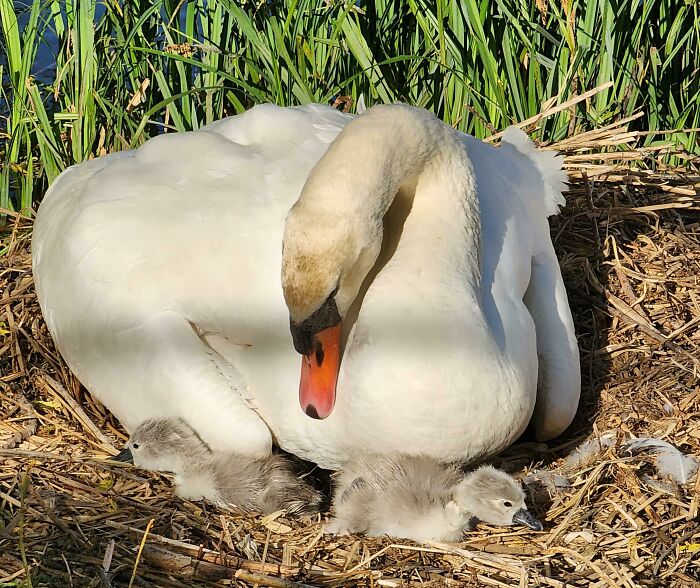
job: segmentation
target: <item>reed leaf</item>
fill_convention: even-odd
[[[28,0],[25,9],[11,0],[0,0],[3,91],[0,95],[2,169],[0,175],[0,208],[30,208],[65,167],[105,153],[136,146],[160,132],[195,130],[220,117],[240,112],[259,102],[270,101],[283,105],[329,101],[338,94],[363,95],[366,103],[404,101],[430,109],[456,128],[483,138],[513,123],[533,118],[546,105],[552,107],[609,81],[613,85],[587,100],[552,114],[530,129],[538,138],[553,142],[642,111],[644,115],[632,123],[637,130],[678,131],[672,134],[643,135],[646,146],[671,138],[693,155],[700,154],[696,132],[684,130],[700,127],[700,78],[696,56],[700,53],[700,4],[683,0],[573,0],[536,3],[526,0],[409,0],[403,3],[390,0],[275,0],[268,2],[239,2],[232,0]],[[39,63],[53,56],[56,66],[40,72]]]

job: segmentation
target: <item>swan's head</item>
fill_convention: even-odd
[[[282,285],[291,320],[291,328],[295,348],[303,356],[300,395],[301,407],[311,416],[324,419],[332,411],[340,359],[341,325],[382,248],[384,218],[398,193],[405,187],[414,190],[420,172],[452,131],[430,113],[403,105],[377,105],[347,124],[309,174],[299,199],[291,209],[286,221],[282,262]]]
[[[534,530],[542,531],[542,524],[528,511],[525,501],[525,494],[518,482],[508,474],[491,466],[483,466],[470,473],[456,487],[453,492],[455,502],[466,511],[480,520],[493,525],[506,526],[517,524],[522,524]]]
[[[210,451],[193,429],[181,419],[149,419],[138,426],[129,439],[124,450],[115,458],[121,461],[132,461],[136,466],[153,471],[178,473],[185,469],[188,464],[197,463]]]
[[[340,347],[342,322],[359,291],[363,281],[373,266],[381,249],[383,229],[380,219],[372,219],[352,210],[342,211],[342,202],[332,198],[325,206],[318,205],[319,198],[306,197],[306,188],[304,195],[291,209],[286,222],[282,262],[282,286],[290,317],[290,327],[295,349],[303,356],[300,389],[300,400],[302,407],[308,415],[317,418],[325,418],[332,411],[335,400],[335,390],[340,362]]]

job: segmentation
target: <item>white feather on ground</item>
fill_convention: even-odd
[[[678,484],[685,484],[690,481],[698,469],[698,461],[696,457],[684,454],[668,442],[654,438],[636,438],[626,442],[621,446],[621,451],[625,451],[632,455],[637,455],[644,452],[655,454],[654,465],[661,476],[670,478]],[[617,435],[617,431],[607,431],[601,435],[585,441],[581,444],[565,458],[565,468],[572,471],[588,465],[596,460],[609,448],[614,444]],[[522,479],[523,483],[530,486],[537,482],[541,483],[548,491],[551,496],[567,487],[568,480],[559,474],[555,474],[545,469],[529,474]],[[664,487],[664,491],[673,493],[672,489]]]
[[[584,466],[593,461],[597,458],[614,443],[615,435],[613,432],[607,432],[602,435],[585,441],[580,445],[566,457],[565,464],[567,468],[572,469],[578,468]]]
[[[654,460],[654,464],[659,474],[671,478],[680,484],[686,484],[691,479],[698,469],[698,462],[694,456],[685,454],[669,443],[660,439],[650,438],[637,438],[628,442],[623,445],[622,449],[634,455],[644,452],[654,453],[656,456]]]

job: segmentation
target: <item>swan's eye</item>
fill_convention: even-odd
[[[512,507],[512,503],[509,501],[505,501],[504,500],[503,505],[508,508]]]
[[[139,444],[137,443],[133,443],[132,446],[133,449],[139,449]]]

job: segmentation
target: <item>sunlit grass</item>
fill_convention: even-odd
[[[612,87],[589,100],[546,119],[540,131],[550,142],[644,109],[646,115],[635,124],[651,130],[679,130],[671,135],[645,137],[648,143],[663,139],[681,143],[689,152],[699,152],[696,135],[680,129],[700,127],[700,74],[696,56],[700,54],[700,4],[681,0],[553,1],[538,4],[529,0],[421,0],[361,2],[290,0],[259,2],[228,0],[111,0],[29,0],[26,9],[19,11],[12,0],[0,0],[2,39],[6,52],[0,110],[6,122],[1,139],[0,209],[30,208],[46,187],[67,166],[104,153],[136,146],[162,130],[194,130],[221,116],[239,112],[259,102],[272,101],[282,105],[327,101],[337,94],[364,95],[367,104],[400,100],[431,109],[453,126],[480,137],[538,113],[545,102],[559,103],[610,80]],[[55,72],[36,74],[37,50],[45,51],[50,38],[57,49]]]

